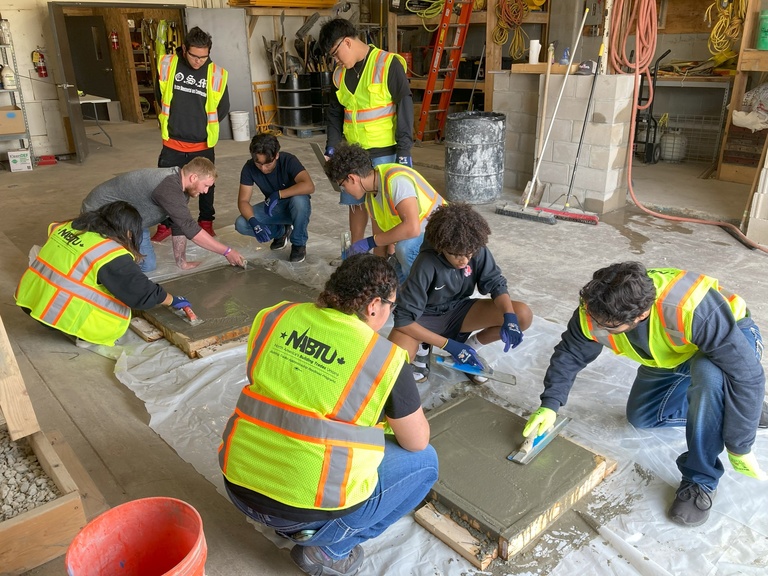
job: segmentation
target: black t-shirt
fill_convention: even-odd
[[[347,515],[363,505],[365,501],[357,505],[341,510],[330,511],[298,508],[287,505],[256,492],[229,482],[225,476],[224,481],[230,491],[240,500],[251,508],[263,514],[274,516],[278,518],[300,522],[327,521]],[[387,417],[395,419],[407,416],[422,408],[418,390],[414,380],[411,366],[406,363],[401,370],[384,408],[384,413]],[[286,483],[293,480],[286,478]]]
[[[286,152],[280,152],[274,170],[268,174],[261,172],[252,159],[246,162],[241,171],[240,184],[246,186],[257,186],[262,192],[266,198],[275,192],[288,188],[296,184],[295,177],[305,169],[297,157],[290,153]]]

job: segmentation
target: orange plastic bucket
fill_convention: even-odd
[[[207,547],[203,531],[201,517],[194,507],[180,500],[162,497],[156,497],[132,501],[113,508],[88,523],[75,538],[68,549],[65,562],[68,576],[204,576]]]

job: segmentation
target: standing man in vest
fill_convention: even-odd
[[[290,557],[306,574],[352,576],[360,569],[364,554],[360,544],[381,534],[401,517],[413,510],[427,494],[438,477],[437,453],[429,444],[430,431],[407,359],[406,352],[378,334],[394,308],[398,283],[395,272],[385,259],[364,253],[345,260],[333,273],[315,303],[281,303],[261,311],[254,320],[247,346],[248,384],[243,388],[234,412],[225,427],[218,458],[230,499],[246,515],[296,543]]]
[[[198,27],[194,27],[186,34],[180,57],[174,54],[165,55],[160,59],[158,88],[161,110],[158,117],[163,145],[158,161],[158,167],[182,167],[194,158],[201,156],[215,162],[214,148],[219,138],[219,123],[229,112],[230,103],[227,87],[228,71],[210,61],[212,37]],[[214,203],[214,185],[207,194],[199,196],[199,225],[213,237]],[[172,234],[168,222],[160,224],[152,240],[161,241]]]
[[[400,268],[398,272],[401,283],[405,281],[421,246],[428,217],[445,201],[426,180],[414,168],[394,163],[386,163],[372,167],[366,151],[359,145],[342,144],[325,166],[326,173],[330,179],[345,187],[348,195],[365,204],[365,209],[371,217],[373,235],[354,241],[347,255],[373,251],[381,256],[386,256],[389,245],[394,247],[394,253]]]
[[[756,438],[756,429],[766,423],[764,411],[765,376],[761,363],[763,345],[760,331],[751,318],[744,299],[721,289],[716,279],[695,273],[671,268],[647,269],[640,262],[622,262],[598,270],[580,292],[581,301],[553,354],[545,378],[540,408],[531,415],[523,432],[524,436],[543,434],[554,423],[558,409],[564,405],[578,372],[597,358],[604,346],[639,363],[637,375],[630,391],[626,411],[629,423],[638,428],[686,426],[687,450],[676,459],[683,478],[668,513],[672,521],[683,526],[699,526],[707,520],[724,467],[719,458],[725,447],[732,467],[738,472],[762,480],[767,479],[751,450]]]
[[[406,73],[406,62],[400,55],[386,52],[361,41],[355,28],[348,20],[337,18],[325,23],[320,30],[319,45],[322,51],[328,54],[341,65],[334,70],[333,81],[337,90],[329,105],[327,139],[325,154],[327,159],[331,157],[342,141],[359,144],[367,151],[374,166],[385,163],[398,163],[412,167],[411,153],[414,116],[412,95]],[[364,238],[368,217],[361,205],[363,201],[346,193],[342,187],[340,203],[349,206],[349,221],[352,243]]]

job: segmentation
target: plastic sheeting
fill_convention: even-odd
[[[563,435],[618,462],[617,469],[584,501],[590,514],[612,531],[620,543],[632,545],[671,574],[731,575],[735,574],[764,575],[768,565],[768,485],[734,472],[724,457],[726,472],[721,481],[709,521],[699,528],[682,528],[667,520],[666,513],[681,479],[674,460],[685,448],[684,429],[637,430],[627,423],[624,413],[625,403],[637,366],[606,351],[580,374],[562,413],[573,418]],[[212,482],[225,499],[217,458],[220,434],[235,405],[240,390],[245,384],[245,345],[194,361],[163,340],[149,344],[128,333],[116,349],[92,346],[95,352],[118,357],[115,370],[117,378],[145,402],[152,428],[201,474]],[[484,572],[475,571],[467,561],[415,523],[409,514],[376,539],[365,543],[366,560],[361,575],[463,574],[659,574],[649,563],[623,556],[618,545],[598,536],[583,522],[558,521],[529,549],[508,563],[498,560]],[[512,386],[491,381],[482,386],[469,385],[461,374],[433,363],[429,384],[419,386],[426,409],[433,407],[461,393],[478,393],[523,416],[538,407],[538,398],[550,354],[565,327],[536,317],[521,346],[505,355],[499,342],[480,349],[494,369],[516,375],[518,385]],[[768,444],[765,430],[760,430],[753,450],[764,467],[768,467]],[[291,543],[275,536],[271,530],[255,526],[279,547],[291,547]],[[321,285],[328,265],[320,261],[311,269]],[[283,272],[291,273],[290,263],[278,262]],[[523,439],[510,438],[510,452]],[[390,323],[381,332],[388,335]]]

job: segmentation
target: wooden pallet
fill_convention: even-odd
[[[288,126],[272,125],[277,129],[281,130],[283,134],[300,138],[309,138],[313,136],[326,133],[326,126],[324,125]]]

